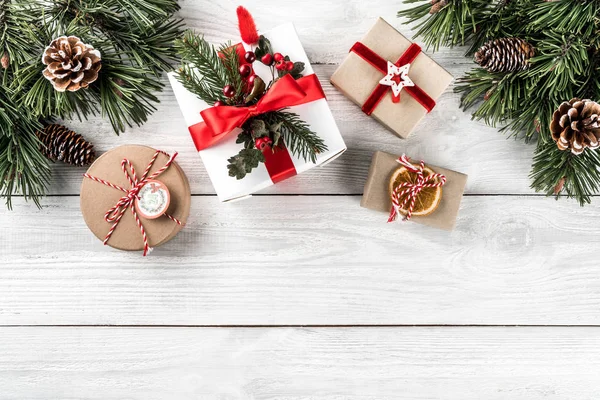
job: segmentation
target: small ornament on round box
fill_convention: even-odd
[[[142,186],[135,201],[136,210],[143,218],[154,219],[164,215],[168,208],[170,203],[170,195],[167,186],[157,180],[148,180],[146,184]]]
[[[145,146],[128,145],[116,148],[104,154],[95,161],[84,175],[81,190],[81,208],[84,219],[91,231],[106,245],[123,250],[143,250],[145,256],[155,247],[159,246],[174,238],[183,227],[189,214],[191,195],[188,181],[184,173],[174,160],[177,154],[170,155],[162,151]]]

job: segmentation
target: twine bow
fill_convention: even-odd
[[[446,182],[446,176],[437,173],[426,176],[423,173],[425,165],[423,159],[418,166],[411,164],[407,156],[403,155],[395,161],[417,175],[416,182],[403,182],[396,187],[391,194],[392,206],[388,222],[393,222],[400,213],[400,209],[410,202],[406,215],[402,220],[406,221],[410,220],[416,200],[420,193],[424,188],[437,187],[443,186]],[[406,195],[405,199],[400,203],[400,198]]]
[[[126,158],[122,160],[121,167],[131,186],[131,189],[127,189],[86,173],[84,177],[121,191],[127,193],[117,201],[118,202],[105,213],[104,218],[106,222],[113,223],[102,244],[106,245],[117,227],[127,208],[131,207],[132,213],[142,235],[144,243],[144,249],[143,256],[146,256],[152,249],[149,244],[146,232],[142,223],[135,209],[134,202],[141,188],[150,180],[154,179],[168,169],[177,155],[177,152],[171,156],[163,151],[157,150],[145,170],[140,180],[138,180],[135,170],[131,162]],[[165,165],[148,177],[148,175],[159,154],[163,154],[170,158]],[[183,226],[185,224],[168,213],[163,214],[176,223]]]

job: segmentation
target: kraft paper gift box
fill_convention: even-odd
[[[347,97],[361,107],[365,106],[367,101],[386,74],[360,55],[370,50],[381,59],[384,68],[387,61],[396,64],[409,48],[417,56],[409,63],[408,78],[434,102],[429,104],[434,106],[435,102],[450,84],[453,79],[452,75],[421,51],[419,47],[410,41],[384,20],[379,18],[373,27],[359,43],[368,48],[362,53],[357,49],[356,45],[332,76],[330,82],[336,87]],[[408,92],[414,91],[415,87],[406,86],[400,92],[400,102],[393,102],[392,90],[387,90],[370,115],[398,136],[405,139],[414,128],[428,112],[427,108]]]
[[[425,216],[417,216],[413,215],[410,221],[445,230],[450,230],[454,228],[464,190],[467,180],[467,175],[426,163],[425,165],[437,173],[443,174],[446,178],[446,182],[442,187],[442,197],[439,205],[433,213]],[[364,188],[364,192],[361,202],[361,207],[383,212],[389,215],[392,205],[389,189],[389,182],[393,172],[401,166],[397,161],[400,156],[378,151],[374,153],[367,180]],[[418,164],[419,160],[412,159],[411,163]],[[382,219],[387,218],[383,214]]]
[[[228,175],[227,162],[228,158],[236,155],[243,145],[235,143],[239,129],[228,135],[226,139],[209,148],[199,151],[201,157],[220,201],[227,201],[243,198],[274,184],[264,163],[240,180]],[[316,166],[321,166],[331,161],[339,156],[346,150],[346,146],[332,115],[326,99],[320,99],[312,102],[287,108],[288,111],[298,114],[300,118],[310,124],[310,128],[324,140],[328,150],[317,155],[317,162],[313,163],[290,153],[297,175]],[[293,24],[289,23],[277,27],[264,34],[270,41],[274,51],[289,55],[290,59],[305,63],[305,69],[302,75],[307,76],[314,73],[306,54],[294,28]],[[185,120],[188,127],[202,122],[200,111],[213,106],[207,104],[192,93],[186,90],[176,77],[175,73],[169,73],[169,79]],[[272,78],[268,67],[257,61],[252,64],[255,74],[259,76],[268,84]],[[246,49],[251,50],[250,46],[244,43]]]
[[[148,146],[134,145],[124,145],[111,150],[103,154],[89,167],[87,174],[119,186],[128,190],[132,188],[122,168],[121,162],[126,159],[131,162],[136,172],[136,176],[139,180],[157,150]],[[81,211],[85,221],[89,228],[99,240],[104,240],[113,225],[105,220],[105,213],[118,202],[126,193],[88,178],[84,178],[81,187],[80,203]],[[175,160],[166,171],[159,175],[156,179],[165,184],[170,192],[170,202],[167,210],[168,214],[185,223],[189,215],[191,200],[191,194],[188,179]],[[132,251],[144,249],[144,241],[138,225],[131,212],[128,208],[124,213],[122,218],[106,244],[116,249]],[[140,218],[148,238],[149,247],[157,247],[174,238],[183,226],[164,216],[154,219]],[[159,154],[149,173],[149,176],[165,165],[169,158],[164,154]]]

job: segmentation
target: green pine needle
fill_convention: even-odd
[[[417,36],[422,37],[424,42],[436,50],[441,46],[469,45],[467,55],[472,55],[488,40],[507,37],[518,37],[535,46],[536,54],[529,60],[530,68],[524,71],[509,73],[491,73],[482,68],[475,68],[459,79],[455,91],[461,94],[461,108],[473,110],[473,117],[527,142],[538,142],[531,173],[532,186],[535,190],[552,195],[562,181],[562,192],[568,197],[575,197],[583,206],[600,188],[600,151],[587,149],[580,155],[558,150],[551,136],[549,126],[553,113],[561,103],[575,97],[600,101],[600,0],[500,0],[492,2],[476,0],[447,0],[447,5],[434,14],[429,15],[432,5],[430,1],[408,0],[414,7],[401,11],[398,15],[408,18],[408,23],[417,23]]]
[[[173,43],[181,35],[182,21],[173,17],[179,7],[176,0],[0,0],[0,53],[3,63],[0,98],[0,193],[10,208],[12,195],[20,194],[38,204],[46,189],[50,174],[48,163],[40,151],[40,144],[35,134],[41,122],[59,117],[63,119],[75,118],[84,119],[97,114],[107,117],[116,133],[124,131],[127,127],[144,123],[156,107],[158,100],[156,93],[162,89],[161,75],[172,68],[171,64],[178,59]],[[41,61],[44,49],[56,38],[63,35],[74,35],[101,52],[102,64],[98,79],[87,88],[72,92],[59,93],[41,73],[45,68]]]

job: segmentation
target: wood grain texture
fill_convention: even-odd
[[[600,234],[600,206],[579,207],[576,203],[535,197],[464,197],[455,232],[449,233],[414,224],[386,224],[387,215],[359,208],[360,196],[262,196],[231,204],[220,204],[214,196],[194,196],[188,225],[175,239],[143,259],[139,253],[120,252],[103,246],[88,230],[80,216],[78,197],[49,198],[42,212],[31,205],[18,204],[12,213],[0,213],[0,225],[12,228],[0,231],[0,320],[2,324],[185,324],[201,325],[462,324],[525,325],[530,324],[557,325],[600,324],[600,266],[590,239]]]
[[[0,328],[4,348],[0,353],[0,399],[55,399],[72,398],[92,400],[126,399],[236,399],[377,400],[390,399],[505,400],[544,400],[551,399],[596,400],[600,391],[600,328],[411,328],[402,328],[351,328],[341,329],[287,328],[255,329],[89,328]]]
[[[293,21],[325,90],[349,151],[340,159],[272,187],[259,196],[234,204],[220,204],[192,143],[170,87],[160,94],[161,105],[147,123],[115,137],[105,119],[67,123],[103,152],[122,144],[144,144],[180,154],[178,161],[190,179],[193,196],[189,224],[174,240],[146,257],[103,247],[87,228],[79,212],[79,188],[84,170],[55,164],[53,180],[42,210],[17,198],[14,211],[0,210],[0,396],[0,399],[245,399],[364,400],[401,399],[498,400],[596,400],[600,391],[600,327],[451,327],[442,325],[600,325],[600,271],[593,239],[600,234],[600,204],[580,208],[573,202],[530,196],[528,176],[533,148],[508,139],[459,110],[459,97],[449,89],[408,140],[400,140],[363,114],[327,82],[350,48],[381,15],[408,36],[412,34],[394,15],[404,4],[390,1],[247,0],[241,2],[254,12],[259,27],[266,29],[284,21]],[[386,224],[386,215],[359,208],[360,195],[374,150],[402,153],[470,175],[455,232],[448,233],[413,224]],[[182,19],[214,43],[237,39],[234,10],[240,1],[180,0]],[[474,65],[458,49],[442,49],[432,57],[457,77]],[[9,325],[203,325],[216,327],[14,327]],[[326,325],[319,328],[233,328],[226,325]],[[331,325],[414,325],[439,325],[434,327],[336,327]]]

